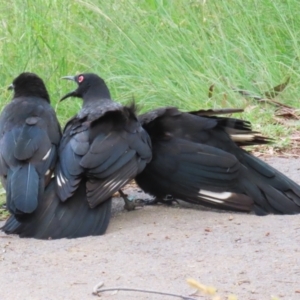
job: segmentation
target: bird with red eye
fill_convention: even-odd
[[[50,99],[42,80],[34,74],[24,73],[14,80],[10,88],[14,90],[14,100],[5,108],[0,116],[0,178],[7,190],[7,207],[13,213],[0,230],[8,234],[17,234],[21,237],[28,237],[42,239],[75,238],[93,235],[100,235],[105,233],[110,219],[111,201],[106,201],[93,209],[88,205],[86,191],[86,181],[82,180],[68,201],[62,202],[56,192],[56,178],[51,179],[57,160],[58,145],[61,139],[61,133],[54,111],[50,106]],[[71,142],[76,149],[73,156],[85,147],[85,143],[81,144],[82,149],[76,148],[76,138],[80,139],[83,135],[73,133]],[[73,172],[71,164],[62,172]],[[84,76],[79,76],[75,79],[83,84]],[[82,128],[89,129],[82,124]],[[80,120],[79,125],[78,130],[80,130]],[[65,137],[69,134],[65,132]]]
[[[77,97],[83,100],[83,107],[65,126],[59,150],[59,159],[56,170],[56,192],[62,202],[67,201],[75,193],[81,181],[85,183],[88,203],[91,208],[110,202],[113,194],[134,178],[143,170],[152,157],[151,144],[150,138],[139,122],[135,113],[135,105],[124,106],[112,100],[109,90],[104,80],[94,73],[87,73],[74,76],[67,76],[62,78],[75,81],[78,88],[62,97],[61,101],[69,97]],[[134,209],[134,203],[124,199],[128,209]]]
[[[84,78],[84,76],[83,75],[79,75],[78,78],[78,83],[79,83],[83,82]]]

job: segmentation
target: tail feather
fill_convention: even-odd
[[[269,138],[263,136],[259,133],[254,131],[241,131],[235,130],[225,129],[226,131],[230,136],[231,140],[237,144],[239,146],[245,146],[258,145],[269,144],[273,142],[273,140]]]
[[[286,196],[285,193],[277,189],[272,186],[264,186],[263,188],[263,192],[267,200],[270,204],[277,212],[285,214],[293,214],[298,212],[299,214],[300,210],[300,206],[298,205],[291,199]]]
[[[230,108],[228,109],[214,109],[194,111],[188,113],[195,115],[202,116],[213,119],[217,120],[219,126],[223,127],[225,131],[229,134],[231,138],[237,145],[242,146],[258,145],[265,144],[269,144],[273,142],[273,139],[262,136],[259,132],[252,131],[252,126],[250,122],[244,120],[228,117],[219,117],[216,115],[230,114],[245,111],[242,109],[234,109]]]
[[[300,205],[300,196],[296,193],[299,192],[300,189],[297,190],[297,188],[294,193],[291,189],[291,191],[286,191],[285,194],[289,199],[293,199],[291,200],[295,202],[293,203],[296,203],[299,207]]]
[[[37,209],[30,217],[30,219],[23,223],[17,221],[13,215],[9,218],[1,229],[8,234],[17,234],[21,237],[45,239],[75,238],[93,235],[101,235],[105,233],[109,223],[111,212],[111,198],[93,209],[89,208],[86,198],[85,186],[85,182],[82,182],[79,187],[69,201],[65,202],[61,202],[55,192],[55,179],[52,179],[46,189],[42,201],[40,201]]]
[[[14,169],[8,179],[9,190],[8,196],[11,198],[6,202],[10,203],[8,207],[11,213],[16,214],[29,214],[33,212],[37,207],[38,203],[39,189],[39,176],[32,164],[23,165]]]
[[[20,231],[21,227],[21,223],[18,221],[17,220],[12,214],[6,221],[5,225],[1,228],[1,230],[13,233],[18,230],[18,227]]]
[[[12,202],[11,189],[10,179],[12,175],[12,171],[9,169],[7,173],[7,176],[6,180],[4,179],[2,180],[7,181],[4,183],[6,184],[2,185],[6,187],[6,205],[8,210],[12,213],[15,211],[16,211],[16,207],[13,201]]]
[[[197,111],[192,111],[188,113],[193,114],[201,116],[213,116],[218,115],[229,114],[241,112],[244,112],[244,109],[228,108],[225,108],[221,109],[210,109],[204,110],[206,109],[201,109]]]
[[[249,181],[260,190],[260,196],[253,197],[257,205],[261,207],[261,209],[267,213],[292,214],[300,213],[300,186],[283,174],[258,158],[255,157],[244,151],[244,154],[241,162],[246,169],[247,176]]]
[[[265,201],[265,196],[256,184],[253,184],[253,180],[252,179],[250,175],[249,177],[249,171],[243,166],[242,165],[240,175],[239,184],[244,193],[253,199],[254,204],[260,208],[264,207],[263,211],[265,212],[262,214],[266,214],[267,210],[269,212],[275,213],[276,212],[269,203]]]
[[[70,234],[70,238],[73,238],[79,236],[79,237],[83,237],[89,235],[99,235],[104,234],[104,232],[102,228],[101,223],[106,224],[106,222],[109,222],[111,209],[111,205],[112,201],[110,197],[109,199],[105,201],[106,202],[100,204],[103,215],[99,214],[95,215],[94,214],[92,218],[90,215],[90,210],[86,210],[82,211],[79,212],[79,218],[77,219],[78,225],[77,230],[73,232]],[[97,208],[95,209],[98,209],[98,205]]]

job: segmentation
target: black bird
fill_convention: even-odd
[[[49,182],[54,169],[57,158],[57,150],[61,135],[61,129],[54,110],[50,104],[50,99],[46,88],[43,81],[36,74],[25,72],[15,78],[9,88],[14,91],[13,99],[4,109],[0,116],[0,174],[2,183],[6,190],[7,209],[19,219],[25,220],[28,215],[34,212],[38,205],[38,201],[42,197],[45,187]]]
[[[134,106],[124,106],[113,101],[104,80],[95,74],[81,74],[77,76],[68,76],[63,78],[75,81],[79,85],[76,90],[65,95],[61,100],[72,96],[82,98],[83,102],[82,110],[66,124],[59,150],[59,161],[55,172],[57,193],[61,201],[66,201],[74,194],[82,180],[86,181],[87,200],[90,207],[94,208],[108,199],[117,191],[143,170],[152,157],[150,138],[137,119]],[[127,205],[133,205],[129,201]]]
[[[284,214],[291,214],[300,213],[300,186],[267,164],[238,146],[267,143],[271,141],[251,131],[251,124],[242,120],[213,116],[211,112],[200,111],[188,113],[180,112],[177,108],[169,107],[154,110],[139,116],[139,120],[150,136],[152,143],[153,159],[135,179],[138,185],[146,192],[154,196],[159,200],[163,199],[166,195],[189,202],[219,208],[246,211],[254,210],[259,216],[269,213]]]
[[[20,222],[12,215],[1,229],[7,234],[17,234],[21,237],[43,239],[78,238],[93,235],[100,235],[104,234],[109,224],[111,208],[111,200],[106,201],[93,209],[90,208],[86,200],[85,182],[82,181],[72,197],[70,197],[69,201],[61,202],[56,193],[55,188],[55,179],[53,178],[46,188],[41,202],[39,201],[37,209],[32,213],[26,222]]]

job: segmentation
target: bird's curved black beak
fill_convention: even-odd
[[[73,90],[75,91],[70,92],[65,95],[59,100],[60,102],[66,99],[67,98],[74,96],[75,98],[77,95],[76,91],[78,90]],[[74,81],[76,82],[76,76],[65,76],[60,79],[64,79]]]
[[[65,76],[60,79],[72,80],[70,81],[76,81],[76,76]]]
[[[7,89],[8,90],[14,90],[14,86],[13,83],[9,85]]]
[[[75,90],[73,91],[68,93],[62,97],[59,101],[60,102],[70,97],[76,97],[77,95],[77,90]]]

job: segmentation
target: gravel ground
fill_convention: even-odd
[[[74,299],[98,299],[92,293],[93,287],[102,280],[105,287],[125,287],[142,288],[187,295],[195,291],[186,284],[186,279],[191,277],[204,284],[215,286],[223,297],[231,293],[236,294],[239,300],[270,300],[272,295],[282,299],[300,299],[300,216],[271,216],[261,217],[250,214],[219,212],[200,207],[196,208],[186,205],[180,207],[150,206],[131,212],[123,211],[123,202],[115,198],[113,208],[113,216],[107,232],[104,236],[65,240],[44,241],[29,239],[22,239],[0,233],[0,299]],[[300,184],[299,172],[300,164],[298,159],[275,158],[267,161]],[[176,299],[170,297],[118,291],[101,294],[102,299]],[[203,296],[196,299],[210,299]]]

